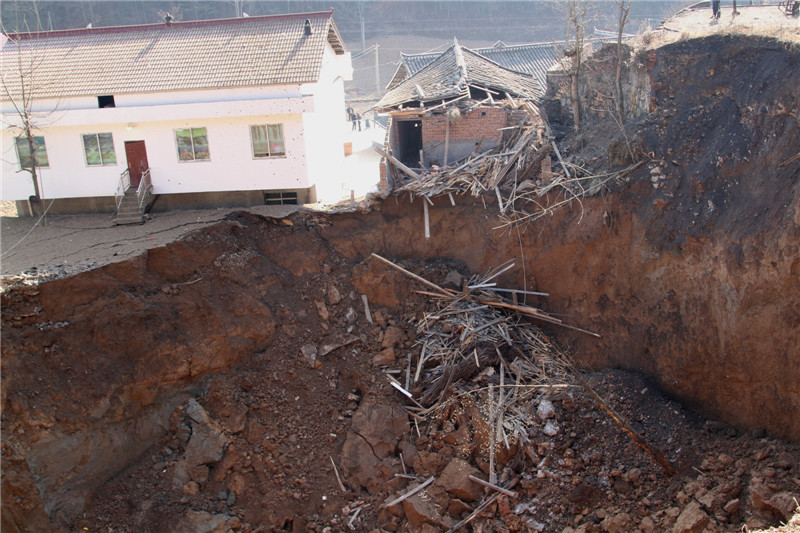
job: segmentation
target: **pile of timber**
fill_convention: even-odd
[[[517,125],[508,127],[502,143],[493,149],[471,155],[444,167],[412,169],[402,163],[383,147],[375,146],[375,150],[383,156],[396,171],[392,173],[394,183],[393,194],[408,194],[431,198],[443,195],[449,196],[451,203],[455,204],[453,194],[469,194],[473,196],[490,195],[496,196],[502,222],[499,227],[508,227],[530,222],[549,214],[559,208],[598,193],[609,181],[621,178],[646,162],[642,160],[621,171],[599,174],[595,174],[579,166],[564,161],[551,135],[546,121],[532,102],[521,100],[516,101],[510,97],[501,103],[491,99],[469,103],[473,107],[498,104],[510,109],[523,111],[524,115]],[[542,162],[553,154],[559,164],[551,170]],[[464,105],[452,101],[449,106]]]
[[[424,314],[417,326],[417,345],[421,348],[418,357],[408,357],[404,384],[390,376],[390,383],[408,399],[407,409],[414,420],[424,421],[441,414],[454,400],[468,396],[485,416],[490,432],[490,465],[493,458],[495,443],[526,443],[535,422],[531,415],[543,396],[569,389],[582,390],[669,474],[675,473],[674,468],[660,450],[650,445],[583,380],[566,351],[535,325],[533,321],[565,327],[599,338],[597,333],[566,324],[538,308],[519,302],[529,296],[547,296],[547,293],[500,288],[495,280],[514,267],[513,263],[503,265],[486,275],[473,277],[464,283],[460,292],[439,286],[376,254],[371,254],[374,258],[406,274],[431,289],[416,291],[433,299],[435,310]],[[496,481],[492,465],[489,481]]]
[[[509,101],[502,104],[505,108],[519,109],[525,112],[518,124],[507,128],[502,143],[492,149],[479,153],[474,153],[443,168],[437,166],[423,169],[410,169],[379,146],[375,149],[401,172],[395,173],[395,193],[407,192],[420,196],[433,197],[445,194],[459,194],[468,193],[474,196],[513,186],[516,181],[520,183],[529,177],[537,177],[543,160],[549,153],[549,142],[543,138],[543,125],[542,120],[534,105],[529,102],[521,102]],[[494,105],[502,105],[488,100],[472,103],[472,107]]]

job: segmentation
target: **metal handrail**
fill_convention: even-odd
[[[140,213],[143,213],[144,204],[145,204],[147,197],[152,189],[151,177],[151,173],[149,168],[144,171],[142,175],[141,180],[137,189],[137,196],[139,209]]]
[[[115,194],[115,201],[117,209],[119,209],[126,190],[130,187],[130,174],[129,169],[127,169],[121,173],[121,174]]]

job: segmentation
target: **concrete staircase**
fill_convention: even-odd
[[[136,188],[128,188],[120,202],[114,221],[114,225],[142,224],[145,222],[142,210],[139,206],[139,201]]]

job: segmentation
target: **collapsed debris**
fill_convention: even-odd
[[[527,223],[550,213],[555,209],[599,192],[610,180],[618,179],[639,166],[641,161],[622,171],[598,175],[564,161],[554,141],[544,114],[537,104],[541,89],[530,75],[504,68],[482,56],[455,44],[428,65],[392,88],[375,107],[378,112],[391,115],[386,145],[373,147],[383,157],[388,189],[397,195],[406,193],[429,198],[446,195],[455,206],[454,193],[496,197],[504,227]],[[553,170],[552,156],[558,160],[559,170]]]
[[[418,322],[416,343],[421,349],[415,361],[409,356],[405,370],[405,385],[387,373],[390,383],[413,404],[405,407],[413,420],[418,436],[423,437],[422,424],[429,429],[439,424],[442,441],[465,448],[478,445],[470,452],[488,479],[472,474],[467,475],[468,482],[490,489],[470,516],[455,525],[444,519],[425,519],[441,522],[450,532],[459,529],[500,496],[515,499],[518,494],[513,489],[520,480],[512,463],[533,461],[524,452],[532,443],[532,437],[540,432],[551,437],[562,431],[554,419],[554,407],[549,397],[568,392],[585,391],[589,397],[670,475],[675,474],[675,468],[662,452],[647,442],[585,382],[573,365],[567,352],[526,319],[542,320],[549,323],[565,325],[537,308],[519,303],[518,298],[546,293],[498,288],[494,280],[515,266],[509,263],[484,276],[476,276],[463,282],[461,291],[441,287],[373,253],[375,258],[403,272],[432,290],[418,292],[431,297],[436,303],[436,310],[424,314]],[[388,508],[410,499],[437,480],[423,467],[416,475],[429,476],[424,482],[385,504]],[[544,462],[537,459],[531,466],[534,470],[543,468]],[[568,326],[591,335],[600,335],[572,326]],[[500,294],[512,294],[510,302]]]

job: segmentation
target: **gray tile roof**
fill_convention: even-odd
[[[404,103],[418,101],[427,102],[458,97],[467,94],[469,84],[483,88],[511,93],[514,97],[536,98],[542,95],[541,87],[530,75],[505,68],[473,51],[462,47],[456,43],[451,47],[405,80],[387,92],[375,107],[380,110],[394,107]]]
[[[542,87],[546,87],[546,73],[556,62],[559,56],[559,47],[563,46],[563,42],[546,42],[517,45],[508,45],[498,42],[493,47],[472,49],[472,51],[485,57],[508,69],[532,75]],[[409,54],[401,54],[401,62],[389,86],[391,88],[407,77],[413,75],[436,59],[441,53]],[[616,34],[595,29],[593,35],[585,41],[589,43],[598,43],[616,39]],[[627,33],[624,37],[631,37]]]
[[[345,51],[341,37],[332,19],[332,12],[300,14],[131,26],[43,32],[12,35],[2,48],[0,63],[4,82],[12,94],[19,94],[21,71],[29,71],[34,80],[26,83],[37,98],[255,86],[316,81],[320,72],[324,47],[327,42],[340,54]],[[311,35],[305,35],[304,28],[306,20],[311,24]]]

